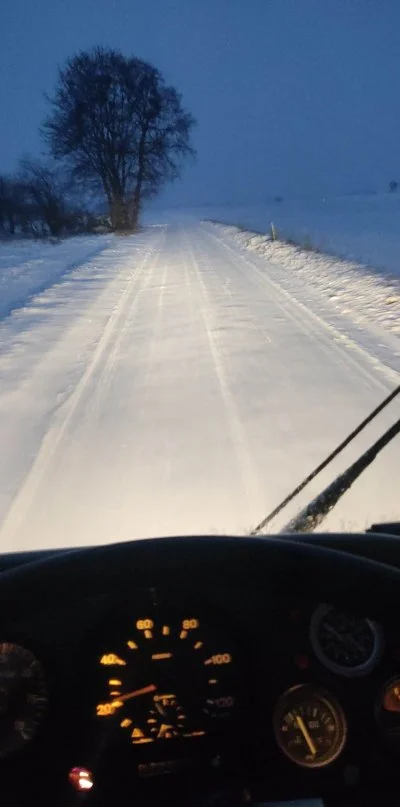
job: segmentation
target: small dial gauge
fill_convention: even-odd
[[[318,659],[322,664],[333,672],[343,676],[352,677],[366,675],[379,663],[383,650],[383,638],[381,628],[374,622],[366,618],[346,613],[332,606],[322,603],[315,611],[312,617],[310,627],[310,638],[313,649]]]
[[[274,715],[274,728],[276,740],[280,748],[292,762],[300,766],[310,768],[323,767],[333,762],[340,755],[345,743],[347,730],[344,715],[339,705],[331,695],[319,691],[305,685],[298,685],[287,691],[281,698],[276,707]]]
[[[2,642],[0,646],[0,757],[6,756],[14,751],[19,749],[35,735],[44,716],[48,701],[44,674],[40,663],[30,651],[14,643]]]
[[[396,754],[400,754],[400,677],[395,677],[386,683],[381,693],[376,706],[376,717],[381,734],[385,742]]]
[[[239,701],[236,653],[226,636],[203,628],[200,618],[191,616],[181,619],[159,620],[152,616],[145,616],[133,622],[123,640],[115,643],[99,657],[101,676],[96,713],[100,723],[106,727],[115,726],[117,735],[136,746],[146,746],[156,742],[160,746],[166,741],[198,738],[217,731],[236,716]]]

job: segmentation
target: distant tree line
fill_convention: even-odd
[[[13,175],[0,175],[0,237],[15,236],[47,237],[98,231],[107,227],[107,218],[90,210],[88,206],[77,202],[71,187],[70,178],[54,163],[48,160],[26,158],[21,160],[19,170]]]
[[[41,130],[47,156],[40,159],[27,157],[21,160],[18,171],[12,175],[0,175],[0,235],[54,236],[98,230],[107,227],[115,231],[133,231],[137,228],[144,200],[155,196],[166,182],[179,178],[184,159],[195,154],[189,139],[195,120],[182,106],[181,97],[174,88],[167,85],[159,71],[148,63],[132,57],[127,58],[117,51],[104,48],[97,48],[73,56],[59,72],[54,94],[48,101],[50,110]],[[108,215],[98,214],[102,199],[107,203]]]

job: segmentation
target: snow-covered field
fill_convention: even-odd
[[[63,274],[104,249],[112,242],[113,236],[80,236],[53,243],[49,241],[34,241],[30,239],[18,240],[13,239],[0,241],[0,320],[14,309],[23,306],[33,294],[37,293],[56,283]]]
[[[398,337],[377,325],[357,322],[327,305],[320,291],[294,279],[285,257],[272,261],[236,242],[231,234],[192,219],[150,227],[136,236],[96,243],[100,249],[4,320],[0,328],[0,544],[2,549],[99,543],[162,534],[247,532],[280,501],[400,380]],[[399,440],[388,447],[350,490],[326,521],[327,528],[363,528],[374,520],[400,518],[398,490]],[[272,527],[279,528],[400,415],[398,401],[310,486],[299,499]]]
[[[375,271],[400,277],[400,193],[353,195],[325,198],[301,197],[251,206],[213,206],[196,211],[200,217],[211,218],[265,234],[270,232],[272,222],[283,237],[292,240],[301,245],[308,244],[326,253],[369,266]]]

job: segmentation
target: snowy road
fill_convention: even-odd
[[[277,282],[277,266],[272,281],[267,266],[222,237],[209,224],[174,224],[150,227],[139,235],[114,242],[7,319],[0,328],[0,491],[0,543],[2,550],[98,543],[163,534],[247,532],[395,386],[397,373],[380,363],[380,359],[328,325],[318,310],[309,310]],[[369,468],[326,521],[328,527],[364,528],[372,519],[400,517],[398,490],[399,445],[397,441]],[[330,468],[274,526],[278,527],[400,415],[396,404]]]

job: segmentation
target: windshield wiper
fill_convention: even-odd
[[[358,477],[372,462],[380,452],[400,431],[400,419],[399,419],[366,451],[350,466],[328,486],[293,519],[280,531],[284,533],[297,532],[309,532],[314,530],[328,514],[342,496],[351,486]]]
[[[332,483],[317,497],[310,503],[301,512],[282,532],[303,532],[315,529],[343,494],[383,448],[399,431],[399,421],[389,430],[349,468]],[[323,462],[319,465],[254,528],[250,534],[255,535],[260,534],[276,515],[322,471],[393,399],[400,394],[400,384],[363,421],[336,448]],[[304,527],[304,517],[308,524]],[[318,514],[321,507],[321,515]]]

